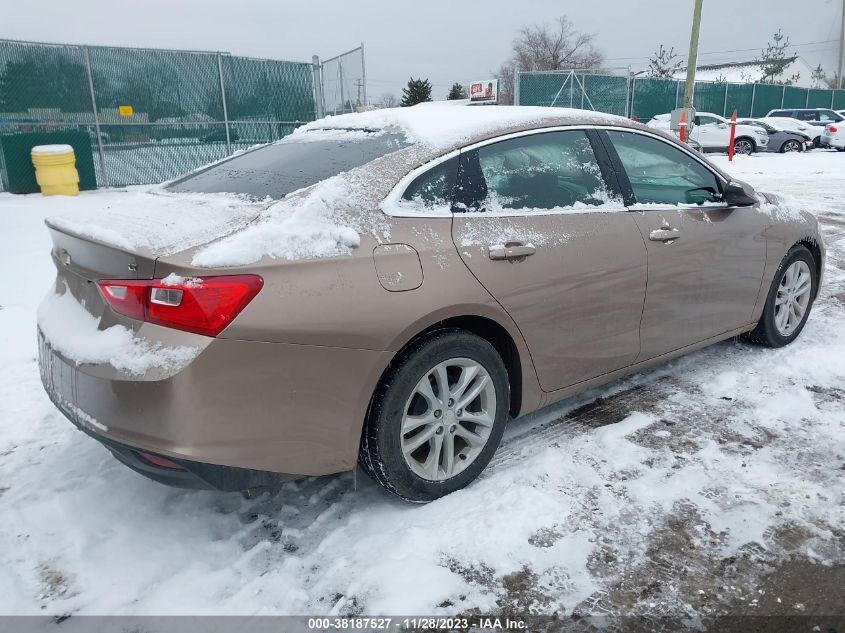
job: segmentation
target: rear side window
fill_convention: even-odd
[[[664,141],[646,135],[624,131],[607,131],[609,136],[627,174],[637,202],[641,204],[699,204],[721,201],[721,188],[717,176],[686,153]]]
[[[819,116],[817,112],[813,111],[797,111],[797,119],[804,121],[815,121],[819,120]]]
[[[208,193],[235,193],[261,198],[279,199],[296,190],[308,187],[342,172],[351,170],[408,145],[403,136],[372,130],[314,130],[241,154],[174,182],[167,187],[170,191]]]
[[[775,117],[784,117],[791,118],[792,116],[792,112],[790,111],[781,110],[779,111],[774,111],[768,115],[766,116]]]
[[[441,163],[417,177],[407,188],[401,198],[405,201],[412,202],[426,208],[440,208],[446,205],[451,205],[452,189],[454,187],[458,158],[452,158]]]
[[[581,210],[604,205],[611,199],[590,142],[585,131],[567,131],[540,133],[506,140],[484,146],[461,155],[461,167],[455,194],[457,207],[496,212],[513,210],[523,212],[558,210]]]

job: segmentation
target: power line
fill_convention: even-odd
[[[699,52],[699,55],[712,55],[729,53],[744,52],[761,51],[763,47],[753,47],[755,48],[737,49],[730,49],[715,51]],[[795,48],[820,44],[838,43],[839,39],[832,39],[813,42],[790,44],[790,47],[795,47]],[[638,57],[628,57],[606,58],[605,61],[631,61],[648,60],[652,56],[640,56]]]

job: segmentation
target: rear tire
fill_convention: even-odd
[[[486,339],[460,329],[443,329],[422,338],[401,353],[373,396],[360,445],[359,463],[367,474],[386,489],[408,501],[428,502],[465,487],[479,475],[489,462],[499,445],[509,412],[510,393],[507,370],[496,349]]]
[[[815,260],[809,250],[801,245],[796,245],[786,255],[774,275],[761,318],[754,330],[747,334],[746,338],[752,342],[774,348],[781,347],[793,342],[800,334],[809,316],[817,291],[818,278]],[[806,293],[800,293],[807,281]]]

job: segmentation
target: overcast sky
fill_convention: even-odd
[[[564,12],[581,29],[595,34],[609,66],[643,67],[659,43],[687,54],[693,0],[594,0],[574,2],[555,0],[311,0],[307,1],[247,0],[240,3],[191,0],[148,0],[132,3],[109,0],[79,0],[49,3],[15,0],[0,0],[0,38],[61,42],[228,51],[240,55],[309,61],[314,53],[327,58],[365,42],[368,95],[371,101],[387,91],[398,96],[409,77],[428,77],[434,86],[434,98],[443,98],[450,84],[487,78],[509,55],[513,38],[520,26],[552,20]],[[699,63],[754,59],[779,27],[790,37],[793,51],[803,56],[811,66],[821,63],[830,75],[835,71],[842,0],[704,0]]]

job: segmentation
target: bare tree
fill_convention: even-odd
[[[500,103],[513,103],[514,89],[514,75],[515,71],[574,70],[600,67],[604,59],[604,53],[595,46],[595,34],[579,31],[564,14],[551,24],[544,23],[523,27],[513,42],[513,54],[511,59],[503,64],[496,75],[499,80]]]
[[[661,43],[658,49],[649,60],[649,66],[647,71],[648,77],[659,78],[671,78],[683,68],[683,61],[680,55],[676,54],[673,47],[667,50]]]
[[[378,102],[374,105],[379,108],[390,108],[397,107],[399,103],[397,98],[394,94],[390,93],[383,93],[380,97]]]

